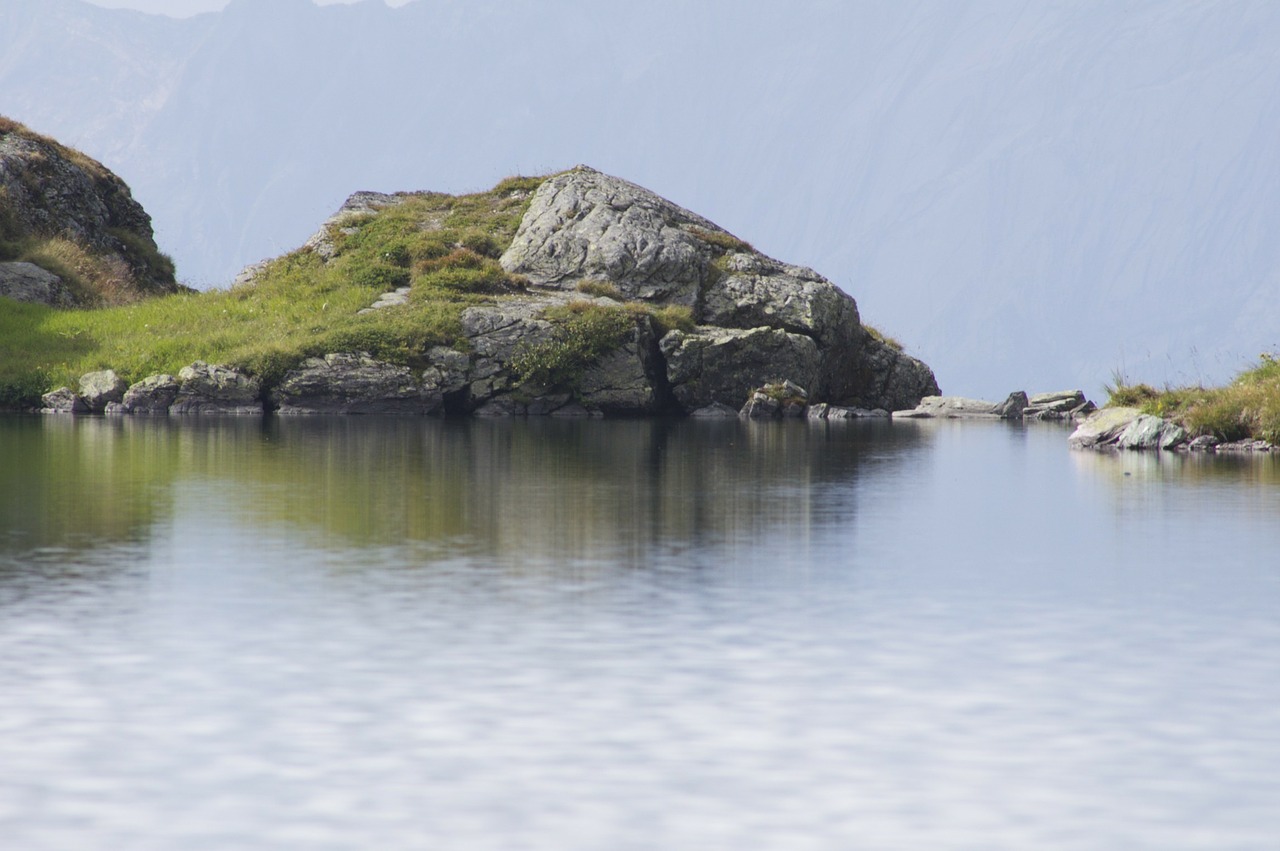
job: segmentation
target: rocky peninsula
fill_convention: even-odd
[[[5,296],[41,303],[16,311],[0,298],[0,323],[39,317],[67,329],[57,336],[38,334],[0,379],[8,381],[7,397],[65,414],[356,413],[606,416],[735,414],[770,385],[796,389],[808,408],[852,416],[913,408],[924,397],[938,394],[929,367],[862,323],[855,300],[812,269],[768,257],[719,226],[633,183],[581,166],[544,178],[510,178],[485,194],[356,193],[298,250],[247,269],[229,290],[181,294],[165,275],[147,277],[144,302],[130,305],[129,313],[99,295],[72,295],[47,277],[58,272],[23,259],[6,280],[37,283],[10,284]],[[45,145],[39,152],[0,159],[6,214],[25,233],[80,235],[101,256],[150,238],[149,219],[105,168],[80,156],[62,155],[51,175],[28,180],[49,146],[13,131],[0,140],[0,152]],[[67,336],[82,341],[68,358]],[[44,198],[45,220],[30,198]]]

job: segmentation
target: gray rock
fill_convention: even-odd
[[[1002,418],[1011,419],[1022,417],[1025,410],[1029,403],[1028,395],[1023,391],[1016,391],[1009,394],[1005,401],[995,407],[994,412]]]
[[[411,287],[405,286],[380,295],[370,306],[357,311],[358,314],[364,314],[391,307],[408,305]]]
[[[168,410],[173,414],[229,414],[246,415],[263,413],[260,383],[257,378],[230,367],[198,361],[183,368],[179,373],[180,388],[175,400]]]
[[[715,326],[741,328],[770,327],[810,335],[823,347],[849,345],[860,338],[861,329],[856,302],[829,281],[808,268],[785,265],[757,253],[735,252],[725,256],[728,272],[705,289],[699,316],[701,322]]]
[[[653,413],[659,410],[665,400],[656,388],[665,384],[664,368],[651,322],[646,318],[638,322],[635,332],[628,341],[586,369],[577,384],[577,399],[586,409],[614,415],[632,415]]]
[[[119,269],[129,285],[143,293],[172,292],[180,289],[171,272],[150,261],[157,255],[150,217],[132,197],[129,187],[100,162],[22,127],[0,133],[0,192],[11,224],[22,234],[59,235]],[[62,306],[67,292],[63,290],[44,303]]]
[[[1275,447],[1267,441],[1258,439],[1245,439],[1237,441],[1220,443],[1215,447],[1215,452],[1224,453],[1267,452],[1273,451]]]
[[[471,361],[469,356],[453,349],[437,345],[427,351],[426,356],[430,364],[423,372],[422,379],[424,389],[446,395],[459,392],[465,388],[470,379]]]
[[[1189,441],[1187,448],[1191,451],[1214,451],[1221,441],[1216,437],[1212,435],[1200,435]]]
[[[883,409],[876,409],[854,408],[839,406],[829,406],[824,418],[828,420],[869,419],[889,418],[891,413]]]
[[[572,396],[568,393],[557,393],[555,394],[543,395],[536,397],[529,402],[525,409],[525,413],[529,416],[550,416],[570,403]]]
[[[895,411],[892,415],[896,418],[939,418],[954,419],[965,418],[996,419],[1002,416],[999,412],[1008,402],[999,404],[987,401],[955,396],[942,396],[932,395],[922,398],[916,408],[908,411]]]
[[[103,412],[108,403],[117,403],[121,402],[129,385],[113,370],[109,369],[87,373],[79,379],[79,394],[91,412]]]
[[[377,361],[368,354],[361,353],[331,353],[319,358],[308,358],[296,369],[289,371],[270,397],[281,415],[332,413],[341,414],[428,414],[441,411],[444,395],[426,389],[409,368]]]
[[[1049,420],[1072,419],[1091,412],[1097,408],[1086,399],[1082,391],[1072,390],[1032,395],[1022,413],[1025,419]]]
[[[149,376],[130,386],[124,395],[120,405],[122,413],[141,414],[166,414],[179,393],[180,385],[173,375],[165,374],[158,374]]]
[[[1069,445],[1074,448],[1099,448],[1115,444],[1121,435],[1142,413],[1137,408],[1118,407],[1102,409],[1088,416],[1068,438]]]
[[[635,184],[581,166],[546,180],[535,193],[513,241],[499,262],[508,272],[526,275],[534,285],[572,289],[583,278],[607,279],[628,298],[694,305],[701,287],[717,273],[712,266],[713,246],[696,236],[697,230],[724,235],[718,226]]]
[[[808,407],[806,414],[807,418],[811,420],[820,420],[827,419],[829,412],[831,406],[827,403],[816,403]]]
[[[60,277],[34,264],[27,262],[0,262],[0,297],[6,297],[21,302],[42,304],[53,307],[72,307],[75,302],[74,295]]]
[[[740,412],[722,403],[714,402],[712,404],[695,410],[688,415],[693,418],[709,419],[737,418]]]
[[[1162,418],[1144,414],[1140,414],[1129,423],[1116,439],[1115,443],[1118,448],[1125,449],[1154,449],[1159,447],[1166,424]]]
[[[522,416],[527,413],[526,405],[508,395],[492,397],[475,409],[474,415],[480,417],[499,417]]]
[[[1180,426],[1174,423],[1167,422],[1160,436],[1158,447],[1161,451],[1167,451],[1179,449],[1186,445],[1188,438],[1186,431]]]
[[[41,413],[47,413],[85,414],[90,412],[89,407],[79,395],[67,387],[62,387],[44,394],[41,398],[42,404]]]
[[[777,375],[788,375],[801,385],[808,386],[818,377],[821,367],[821,355],[815,341],[807,336],[774,329],[761,328],[746,330],[707,328],[701,327],[692,332],[671,331],[663,338],[660,345],[667,364],[667,377],[676,401],[686,411],[696,410],[718,402],[730,406],[740,404],[756,388]]]
[[[387,194],[378,192],[360,191],[349,196],[340,208],[322,224],[318,230],[302,246],[327,261],[336,254],[336,246],[334,242],[334,233],[342,231],[352,219],[375,213],[387,207],[402,203],[407,196],[406,194]]]
[[[824,352],[823,376],[817,396],[844,406],[873,409],[880,408],[896,411],[914,408],[923,397],[940,393],[934,374],[927,365],[863,331],[861,340],[853,347],[840,347]]]

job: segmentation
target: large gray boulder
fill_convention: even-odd
[[[1101,408],[1080,423],[1068,439],[1069,445],[1074,448],[1098,448],[1114,444],[1122,433],[1143,413],[1139,409],[1128,407]]]
[[[297,368],[288,372],[271,395],[272,401],[282,415],[335,413],[340,414],[428,414],[442,411],[443,394],[436,390],[428,390],[409,368],[378,361],[365,352],[355,353],[332,353],[306,360]]]
[[[82,414],[90,412],[89,408],[78,394],[65,386],[43,394],[41,398],[41,412],[51,414]]]
[[[913,407],[922,396],[939,393],[932,371],[923,363],[868,333],[861,325],[855,300],[811,269],[782,263],[762,254],[709,221],[641,187],[583,166],[547,179],[535,193],[513,241],[500,260],[507,271],[524,275],[537,287],[570,290],[585,280],[602,279],[614,285],[625,298],[692,307],[699,329],[662,346],[662,358],[674,354],[679,363],[668,364],[667,375],[680,407],[689,412],[719,401],[737,409],[751,389],[784,373],[805,384],[815,400],[866,409]],[[768,363],[788,334],[807,338],[813,346],[786,345],[786,368],[799,361],[795,373]],[[702,353],[710,352],[709,366],[720,372],[695,379],[693,362],[702,363]],[[717,357],[728,350],[741,362],[732,368]],[[752,333],[748,336],[722,334],[728,329]],[[765,351],[749,351],[754,343],[764,344]]]
[[[179,382],[174,376],[167,374],[156,374],[145,378],[131,385],[125,393],[118,409],[118,413],[141,414],[166,414],[177,397],[181,386]],[[108,411],[112,412],[109,406]]]
[[[694,305],[702,285],[718,274],[713,267],[714,246],[698,234],[733,239],[718,226],[635,184],[581,166],[546,180],[535,193],[513,241],[500,260],[507,272],[525,275],[534,285],[572,289],[583,279],[604,279],[614,284],[628,298]]]
[[[829,281],[808,268],[782,264],[758,253],[733,252],[726,255],[723,262],[725,274],[706,287],[699,315],[700,321],[706,324],[736,328],[771,327],[808,335],[824,346],[857,339],[861,329],[856,302]]]
[[[225,414],[246,415],[263,414],[260,381],[255,377],[225,365],[212,365],[202,361],[198,361],[181,369],[178,376],[180,388],[175,400],[168,410],[173,414]]]
[[[84,374],[79,381],[79,394],[91,412],[99,413],[104,411],[108,404],[121,402],[129,385],[113,370],[107,369]]]
[[[0,263],[0,297],[6,297],[17,301],[47,305],[53,307],[69,307],[75,304],[74,295],[59,276],[29,262],[14,261]]]

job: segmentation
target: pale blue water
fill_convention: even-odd
[[[1280,827],[1280,465],[1274,460],[1089,455],[1068,451],[1062,428],[963,423],[449,422],[365,419],[167,422],[8,418],[0,424],[0,844],[16,849],[421,849],[1276,848]]]

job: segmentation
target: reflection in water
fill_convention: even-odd
[[[6,472],[0,502],[11,535],[8,546],[22,551],[48,547],[101,547],[103,543],[144,541],[153,525],[172,514],[174,488],[198,482],[231,489],[241,521],[250,526],[285,524],[355,544],[413,541],[528,560],[593,560],[643,564],[693,544],[728,542],[746,547],[769,531],[802,541],[813,523],[814,501],[823,483],[852,481],[873,442],[879,465],[920,438],[914,430],[890,431],[884,423],[771,424],[681,421],[429,420],[410,418],[237,418],[158,420],[132,418],[0,418],[0,451]],[[823,505],[823,510],[853,511],[853,505]]]
[[[609,849],[1053,848],[1270,849],[1280,831],[1280,727],[1274,708],[1280,700],[1280,494],[1271,460],[1098,456],[1067,451],[1064,429],[988,423],[459,422],[403,419],[11,419],[0,422],[0,846],[33,851],[322,848]]]

